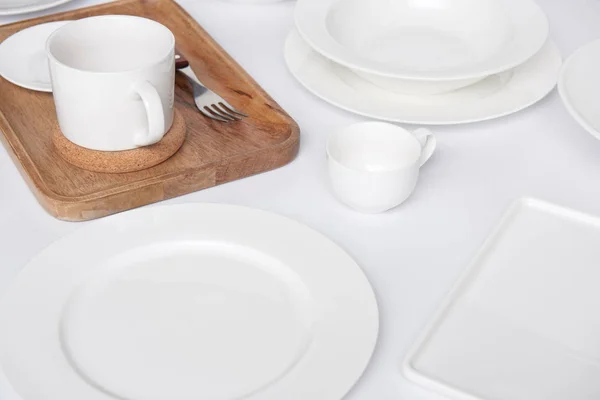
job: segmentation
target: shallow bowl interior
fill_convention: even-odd
[[[339,44],[364,58],[394,67],[427,71],[443,70],[484,61],[500,51],[510,38],[511,32],[511,23],[496,0],[488,0],[341,0],[333,5],[329,11],[326,22],[329,33]]]

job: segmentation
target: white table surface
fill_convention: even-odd
[[[180,2],[208,31],[298,122],[303,133],[299,157],[289,165],[277,170],[170,200],[163,203],[214,202],[238,204],[267,210],[292,217],[324,233],[348,251],[364,269],[377,294],[381,315],[380,338],[370,366],[346,399],[351,400],[393,399],[438,400],[443,398],[407,381],[399,372],[399,364],[409,347],[451,286],[510,203],[521,195],[534,196],[600,216],[600,143],[577,125],[564,108],[556,91],[535,106],[514,115],[493,121],[459,126],[434,128],[438,141],[438,151],[422,171],[420,182],[413,196],[401,207],[382,215],[362,215],[343,206],[333,198],[328,188],[324,153],[326,137],[335,128],[365,119],[333,107],[310,94],[292,78],[283,61],[282,50],[285,38],[292,26],[293,2],[257,5],[215,0],[180,0]],[[0,145],[0,294],[8,287],[14,277],[30,258],[57,239],[88,223],[69,223],[54,219],[39,206],[5,150]],[[565,57],[584,44],[600,36],[600,0],[538,0],[550,18],[551,34]],[[27,16],[0,17],[0,24],[102,2],[98,0],[76,0],[64,6]],[[0,387],[0,400],[18,400],[6,383]]]

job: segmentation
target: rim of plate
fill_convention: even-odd
[[[16,7],[12,9],[4,9],[0,8],[0,16],[16,15],[45,10],[51,8],[59,6],[68,3],[74,0],[56,0],[51,2],[34,5],[25,6],[21,7]]]
[[[552,84],[544,85],[544,90],[540,90],[525,101],[511,107],[507,107],[501,111],[495,112],[491,112],[486,115],[481,115],[477,116],[439,119],[415,117],[406,114],[393,116],[391,115],[384,115],[384,112],[378,113],[370,111],[365,111],[351,105],[345,104],[337,99],[333,99],[330,95],[315,87],[315,85],[309,82],[297,72],[295,67],[291,63],[289,52],[290,53],[291,42],[295,36],[304,41],[296,30],[292,30],[285,41],[284,50],[285,61],[289,71],[304,88],[317,97],[343,110],[359,115],[384,121],[412,124],[427,125],[455,125],[485,121],[503,117],[518,112],[531,106],[544,98],[554,89],[558,76],[562,62],[558,49],[551,38],[545,47],[548,46],[548,53],[547,57],[555,57],[556,78]],[[335,65],[333,61],[327,59],[313,49],[310,49],[313,55],[330,64]],[[383,90],[373,84],[365,82],[365,84],[378,90]],[[516,68],[523,68],[528,67],[526,63]],[[531,62],[535,60],[535,56],[527,61]],[[328,86],[336,84],[330,81]],[[459,90],[470,90],[468,87]],[[345,85],[350,88],[350,85],[344,82]],[[343,80],[342,78],[336,77],[336,79]],[[332,70],[330,74],[336,74]],[[535,77],[540,78],[538,73]],[[478,85],[482,83],[477,83],[472,86]],[[443,94],[434,96],[445,96]],[[468,109],[472,112],[472,107]],[[337,67],[344,68],[342,65]],[[360,79],[357,75],[356,79]],[[390,94],[395,95],[391,91]]]
[[[310,46],[325,57],[348,68],[388,78],[408,79],[422,81],[441,81],[469,79],[492,75],[509,70],[523,63],[536,54],[543,46],[549,37],[549,22],[545,13],[534,0],[496,0],[504,4],[514,29],[509,51],[504,50],[502,57],[492,57],[483,62],[467,67],[453,71],[420,71],[407,69],[403,70],[367,59],[349,50],[337,42],[330,34],[326,24],[327,18],[331,7],[340,0],[298,0],[294,13],[294,21],[299,33]]]
[[[571,116],[591,135],[600,140],[600,131],[591,124],[576,108],[572,103],[570,99],[570,93],[566,83],[566,80],[572,63],[582,54],[583,54],[591,48],[600,45],[600,39],[596,39],[584,45],[571,54],[565,62],[562,68],[558,81],[558,85],[557,85],[559,94],[565,107]]]
[[[52,93],[53,91],[51,86],[49,87],[45,85],[43,86],[30,85],[29,83],[24,83],[21,81],[17,81],[3,75],[0,75],[1,76],[7,81],[15,85],[23,88],[29,90],[48,93]]]
[[[20,273],[0,302],[0,318],[11,328],[0,331],[0,352],[14,354],[1,360],[5,375],[17,393],[25,398],[52,399],[59,393],[66,400],[82,394],[91,400],[106,400],[115,396],[92,386],[72,366],[62,348],[59,332],[52,327],[64,311],[64,298],[102,272],[106,260],[117,254],[160,243],[195,240],[206,241],[226,241],[237,246],[251,246],[290,266],[323,303],[325,310],[315,310],[315,335],[307,353],[297,365],[272,384],[259,392],[249,394],[248,399],[281,399],[307,385],[313,384],[321,390],[315,399],[339,400],[351,390],[367,368],[376,346],[379,332],[379,314],[376,296],[364,271],[345,250],[323,234],[296,220],[274,213],[242,206],[212,203],[189,203],[147,207],[108,217],[80,228],[56,241],[33,258]],[[302,254],[338,266],[328,269],[319,268],[319,263],[307,263],[293,255]],[[323,369],[337,366],[339,371],[324,387]],[[83,268],[80,262],[83,253],[90,257],[103,256]],[[292,253],[287,245],[290,238],[301,239]],[[341,285],[336,277],[341,270],[348,274]],[[55,278],[70,271],[77,271],[64,279]],[[257,233],[257,223],[266,228],[263,234]],[[331,355],[321,350],[331,347],[336,337]],[[330,294],[333,280],[339,286]],[[44,357],[39,358],[39,348],[44,348]],[[347,300],[346,306],[330,308]],[[37,301],[27,294],[37,292]],[[360,316],[354,319],[348,319],[358,311]],[[35,345],[23,350],[33,339]],[[38,360],[32,364],[27,361],[32,357]],[[321,364],[322,360],[332,360],[327,365]],[[24,303],[20,299],[24,296],[30,299]],[[326,313],[331,318],[323,318],[320,313]],[[359,328],[352,332],[346,330],[352,327]],[[339,352],[352,343],[352,348]],[[40,284],[46,288],[39,292]],[[77,248],[75,253],[67,250]]]
[[[18,41],[20,36],[26,34],[31,30],[40,29],[45,29],[51,26],[56,26],[55,30],[71,22],[71,19],[66,21],[54,21],[32,26],[24,29],[13,34],[0,43],[0,55],[5,44],[14,40]],[[51,82],[47,84],[34,84],[30,81],[24,81],[16,79],[12,76],[4,74],[3,75],[0,70],[0,76],[11,83],[29,90],[51,93],[52,89]],[[45,53],[45,40],[40,49]],[[53,32],[46,36],[50,37]],[[1,60],[0,64],[2,64]]]

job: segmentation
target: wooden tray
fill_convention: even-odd
[[[52,127],[57,123],[52,95],[21,89],[0,77],[0,138],[39,201],[48,212],[57,218],[74,221],[89,220],[185,194],[280,167],[290,162],[299,150],[299,127],[265,92],[185,11],[172,0],[121,0],[116,2],[16,23],[0,27],[0,42],[14,33],[30,26],[51,21],[68,20],[103,14],[125,14],[143,16],[160,22],[172,30],[176,37],[178,50],[185,54],[197,74],[203,82],[233,105],[249,114],[249,118],[233,123],[221,123],[202,116],[195,107],[190,86],[183,75],[177,77],[175,95],[177,108],[182,114],[187,124],[187,138],[181,149],[170,159],[150,169],[126,174],[105,174],[86,171],[70,165],[61,159],[52,145]]]

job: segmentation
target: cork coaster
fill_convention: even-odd
[[[54,146],[63,159],[74,166],[90,171],[106,173],[122,173],[138,171],[152,167],[163,162],[176,153],[183,144],[186,134],[186,125],[183,116],[175,109],[173,125],[160,142],[152,145],[130,150],[112,152],[91,150],[77,145],[69,141],[56,125],[52,138]]]

